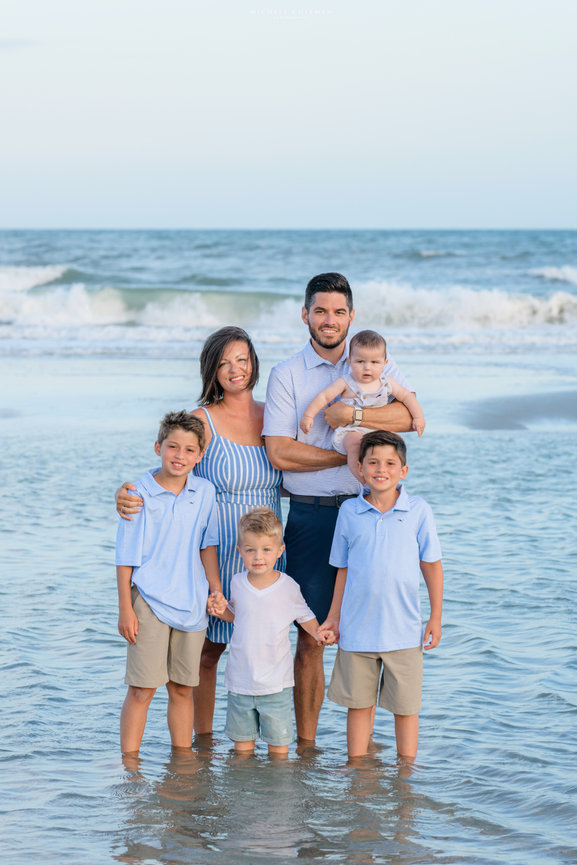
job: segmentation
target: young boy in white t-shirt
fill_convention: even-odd
[[[318,622],[302,596],[299,586],[292,578],[274,568],[284,548],[281,521],[273,511],[264,507],[259,507],[244,515],[238,523],[238,549],[246,569],[232,577],[229,603],[219,591],[210,595],[208,612],[234,624],[225,675],[225,684],[229,692],[225,732],[234,742],[236,752],[251,753],[259,736],[268,744],[269,755],[287,757],[289,744],[295,739],[292,718],[293,659],[289,639],[290,624],[294,621],[314,637],[318,638]]]

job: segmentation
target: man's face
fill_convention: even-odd
[[[343,343],[347,336],[349,328],[354,318],[354,310],[349,310],[345,296],[339,292],[318,292],[313,296],[309,311],[303,306],[302,313],[302,319],[307,326],[312,339],[321,347],[327,349],[333,349]]]

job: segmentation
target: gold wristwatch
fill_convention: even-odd
[[[353,411],[353,425],[358,426],[362,423],[364,415],[363,408],[355,407]]]

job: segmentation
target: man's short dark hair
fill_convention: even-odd
[[[342,274],[330,272],[317,275],[310,280],[306,287],[304,305],[308,312],[313,302],[314,295],[319,292],[338,293],[343,294],[346,300],[349,311],[353,310],[353,298],[351,289],[348,281]]]
[[[359,455],[359,462],[362,462],[369,450],[375,447],[389,445],[395,448],[403,466],[406,465],[406,446],[404,440],[398,434],[385,430],[375,430],[364,435],[361,440]]]

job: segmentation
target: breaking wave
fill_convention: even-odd
[[[276,292],[250,292],[224,288],[215,291],[105,287],[93,288],[81,282],[61,282],[70,271],[64,266],[0,269],[0,351],[98,353],[152,350],[170,355],[189,350],[192,345],[200,344],[208,332],[226,324],[235,323],[248,329],[260,346],[284,345],[287,351],[302,345],[301,299]],[[490,344],[512,351],[533,346],[550,349],[577,346],[577,295],[561,289],[544,296],[491,289],[478,290],[465,286],[426,288],[393,281],[373,280],[353,285],[356,309],[355,330],[368,325],[382,332],[395,345],[407,345],[429,349],[438,346],[475,349]]]
[[[531,275],[544,278],[545,280],[555,282],[562,282],[577,285],[577,267],[567,266],[545,266],[547,267],[536,268],[530,271]]]

